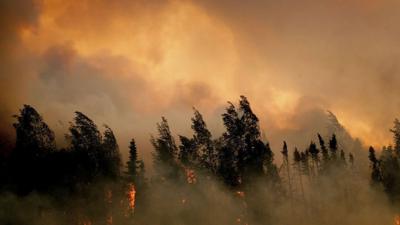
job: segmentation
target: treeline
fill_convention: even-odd
[[[287,205],[293,216],[301,214],[302,218],[313,217],[311,213],[321,213],[331,199],[341,199],[351,208],[352,191],[356,189],[354,182],[360,174],[355,168],[355,153],[345,151],[334,133],[327,138],[316,133],[317,143],[312,141],[306,149],[300,150],[295,148],[291,151],[285,141],[280,152],[283,158],[281,165],[276,164],[273,153],[268,142],[262,140],[258,117],[253,112],[246,97],[241,96],[237,107],[229,101],[222,118],[225,130],[219,138],[213,138],[200,112],[196,108],[190,124],[194,135],[190,137],[180,135],[178,145],[164,116],[157,125],[157,134],[151,137],[151,142],[154,148],[153,159],[154,175],[150,178],[146,178],[144,161],[140,160],[134,139],[130,141],[128,163],[122,163],[118,145],[113,132],[107,125],[102,134],[95,123],[81,112],[77,112],[66,136],[68,147],[60,149],[56,147],[54,133],[35,109],[26,104],[15,117],[16,144],[10,154],[1,158],[1,191],[14,193],[22,197],[34,192],[51,196],[65,215],[66,224],[116,224],[150,220],[157,224],[174,224],[177,215],[186,224],[211,224],[199,210],[209,205],[218,205],[222,202],[206,198],[204,191],[205,185],[211,190],[215,185],[221,186],[234,196],[239,206],[233,210],[236,215],[232,221],[219,219],[219,223],[230,224],[234,222],[245,224],[249,221],[258,221],[258,224],[267,224],[273,217],[272,211],[265,208],[275,204]],[[370,147],[371,177],[372,186],[378,189],[382,187],[392,201],[397,204],[400,200],[400,124],[397,119],[393,129],[395,146],[384,147],[380,157],[377,157],[374,149]],[[81,202],[80,206],[70,206],[71,199]],[[172,214],[171,210],[178,207],[183,209],[177,214]],[[95,207],[87,207],[92,202],[98,202]],[[198,200],[188,203],[188,198]],[[335,191],[331,191],[331,186],[335,186]],[[162,207],[164,203],[169,206]]]
[[[393,134],[394,142],[394,146],[384,146],[381,151],[380,157],[377,156],[374,148],[372,147],[369,148],[369,157],[371,168],[371,181],[373,186],[382,187],[391,200],[396,203],[400,203],[400,121],[396,118],[394,122],[394,127],[390,130]]]

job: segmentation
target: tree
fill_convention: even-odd
[[[28,105],[24,105],[19,114],[14,116],[17,120],[13,125],[16,132],[16,142],[15,149],[12,151],[10,163],[11,167],[9,176],[16,185],[17,192],[25,194],[36,188],[41,188],[52,182],[54,169],[50,167],[49,155],[56,149],[54,133],[43,120],[43,119],[33,107]]]
[[[115,179],[119,177],[120,175],[121,160],[120,156],[119,147],[117,143],[117,141],[113,132],[109,127],[105,125],[104,137],[103,139],[102,148],[102,152],[101,152],[99,165],[102,172],[105,177],[107,177]]]
[[[49,151],[55,150],[55,137],[54,133],[43,120],[43,119],[39,114],[32,106],[28,105],[24,105],[23,109],[20,110],[20,114],[13,116],[18,120],[13,125],[16,131],[16,151],[21,151],[28,155],[36,155],[36,156]]]
[[[136,143],[134,139],[132,138],[130,142],[129,149],[129,158],[127,162],[127,171],[128,179],[135,183],[144,182],[144,175],[145,169],[143,160],[139,160],[137,150]]]
[[[400,155],[400,121],[397,119],[395,119],[394,123],[394,127],[391,129],[389,130],[393,133],[394,145],[394,149],[396,152],[396,154]]]
[[[384,189],[386,193],[393,202],[400,202],[400,173],[399,175],[400,168],[399,161],[395,152],[391,146],[386,147],[388,148],[384,148],[381,154],[380,161],[380,181],[382,182]]]
[[[184,136],[179,136],[181,144],[179,147],[180,150],[179,153],[178,157],[180,161],[183,165],[188,167],[192,167],[198,164],[197,162],[199,157],[197,153],[197,148],[196,141],[193,139],[188,138]]]
[[[374,148],[371,146],[369,149],[369,158],[372,172],[371,173],[371,181],[373,185],[377,185],[381,180],[381,173],[379,167],[379,161],[376,156]]]
[[[318,137],[320,146],[321,148],[322,158],[324,165],[327,165],[329,160],[329,155],[328,150],[325,145],[325,143],[321,135],[318,132]]]
[[[274,156],[274,155],[270,147],[269,143],[267,143],[265,144],[266,152],[266,156],[264,161],[264,165],[266,172],[265,171],[266,175],[267,181],[270,185],[276,186],[280,185],[280,181],[281,181],[279,176],[278,169],[274,163],[273,164]]]
[[[340,161],[342,165],[346,165],[346,160],[345,153],[343,149],[341,149],[340,154],[340,160],[342,161]]]
[[[329,142],[329,147],[331,154],[331,156],[332,160],[336,161],[337,157],[338,144],[337,141],[335,133],[334,135],[333,133],[332,137]]]
[[[155,169],[158,173],[161,179],[172,178],[178,178],[178,166],[176,160],[178,149],[175,143],[175,141],[171,133],[167,120],[163,116],[161,123],[157,123],[158,137],[151,137],[151,142],[153,146],[155,151],[153,154],[153,161]]]
[[[348,158],[349,156],[349,162],[351,166],[352,169],[354,166],[354,157],[352,153],[349,153]]]
[[[198,110],[194,108],[194,117],[191,119],[192,123],[191,127],[194,131],[193,140],[196,145],[196,153],[193,152],[193,157],[194,155],[197,159],[198,155],[203,167],[210,170],[215,172],[216,164],[216,155],[212,139],[211,132],[207,128],[206,124],[202,116]]]
[[[99,175],[101,170],[99,163],[99,160],[102,155],[103,148],[102,143],[102,138],[101,134],[98,129],[96,124],[87,116],[80,112],[75,112],[74,122],[70,123],[69,134],[66,135],[66,139],[70,141],[70,149],[75,156],[76,160],[74,163],[76,164],[76,173],[80,174],[79,178],[84,182],[88,182]]]

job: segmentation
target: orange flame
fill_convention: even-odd
[[[106,223],[107,221],[107,225],[112,225],[113,223],[113,218],[114,217],[110,216],[108,217]]]
[[[241,191],[237,191],[236,193],[239,197],[244,198],[245,196],[245,192]]]
[[[394,222],[396,222],[393,224],[397,225],[400,225],[400,216],[398,215],[396,215],[395,218]]]
[[[133,214],[135,207],[136,193],[135,186],[132,184],[130,184],[129,187],[128,195],[129,207],[130,210]]]
[[[195,184],[197,181],[196,176],[194,170],[190,169],[186,169],[186,173],[187,181],[189,184]]]

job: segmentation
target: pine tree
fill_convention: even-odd
[[[152,136],[151,138],[151,142],[155,150],[153,154],[153,159],[154,167],[156,171],[161,179],[173,178],[172,179],[178,178],[179,167],[176,161],[178,150],[177,145],[176,147],[175,141],[171,133],[167,120],[163,116],[161,123],[157,123],[158,135],[156,138]]]
[[[53,132],[43,120],[43,119],[35,109],[28,105],[24,105],[23,109],[20,110],[20,114],[13,116],[18,120],[13,125],[16,132],[16,142],[15,149],[11,152],[10,165],[11,168],[8,175],[13,183],[16,183],[17,193],[25,194],[37,188],[48,188],[48,184],[54,181],[60,174],[54,174],[55,170],[51,166],[49,158],[55,151],[55,137]]]
[[[138,160],[138,156],[136,144],[135,140],[132,138],[130,142],[129,149],[129,159],[127,162],[127,174],[129,179],[133,181],[135,181],[136,177],[138,174],[138,165],[137,167]]]
[[[394,145],[394,149],[396,152],[396,154],[400,156],[400,121],[397,119],[395,119],[394,123],[394,127],[391,129],[389,130],[393,133]]]
[[[337,155],[338,145],[337,141],[336,136],[337,135],[333,134],[331,140],[329,142],[329,147],[331,154],[331,156],[332,160],[336,161],[337,159]]]
[[[105,128],[103,141],[102,146],[103,148],[100,157],[100,161],[99,166],[102,171],[104,176],[110,178],[115,179],[119,177],[120,175],[121,159],[119,149],[119,145],[118,147],[117,141],[113,132],[109,127],[105,125]]]
[[[270,147],[269,143],[267,143],[265,144],[266,152],[266,156],[264,162],[264,166],[265,166],[267,182],[271,185],[275,186],[279,186],[281,180],[279,176],[278,169],[274,163],[273,164],[274,156],[274,155]]]
[[[194,132],[193,139],[196,145],[196,159],[198,156],[203,167],[212,171],[215,172],[216,164],[217,162],[215,149],[213,144],[211,132],[207,128],[206,124],[202,116],[198,110],[194,108],[194,117],[191,119],[192,123],[191,127]]]
[[[308,152],[310,153],[313,164],[313,171],[316,173],[319,169],[319,151],[314,142],[311,142],[309,148],[308,147]]]
[[[354,168],[354,157],[352,153],[349,153],[348,157],[349,159],[349,161],[351,168]]]
[[[327,165],[329,160],[329,153],[327,147],[326,149],[325,143],[321,135],[319,133],[318,135],[319,143],[321,148],[322,158],[324,165]]]
[[[345,153],[343,149],[341,149],[340,154],[340,160],[342,161],[340,161],[342,165],[346,165],[347,164],[346,159]]]
[[[189,167],[193,167],[197,165],[199,156],[198,157],[196,141],[193,139],[188,138],[184,136],[179,136],[181,144],[179,147],[179,153],[178,157],[180,161],[184,166]]]
[[[43,119],[39,114],[32,106],[28,105],[24,105],[23,109],[20,110],[20,114],[13,116],[18,120],[13,125],[16,131],[16,151],[20,151],[25,152],[22,154],[31,155],[39,155],[46,152],[50,151],[55,150],[55,137],[54,133],[43,120]]]
[[[400,168],[399,161],[397,158],[397,153],[393,150],[392,146],[389,146],[383,150],[381,154],[380,161],[380,169],[381,181],[383,185],[385,191],[389,197],[393,202],[400,202],[400,173],[399,175]]]
[[[369,158],[371,166],[371,171],[372,169],[371,176],[371,181],[373,185],[377,185],[381,180],[381,174],[379,166],[379,161],[376,156],[374,148],[371,146],[369,149]]]
[[[101,170],[100,166],[99,161],[102,156],[102,137],[98,129],[96,124],[87,116],[80,112],[75,112],[74,123],[70,123],[70,129],[69,127],[70,134],[67,134],[66,137],[70,142],[70,148],[74,155],[75,153],[76,162],[73,162],[76,164],[75,169],[78,170],[74,173],[80,174],[79,179],[82,182],[90,182],[94,178],[100,174]]]

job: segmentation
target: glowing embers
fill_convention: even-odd
[[[394,219],[394,225],[400,225],[400,215],[396,215]]]
[[[136,190],[134,185],[132,184],[129,185],[128,193],[128,197],[129,209],[128,207],[130,214],[132,214],[134,213],[135,206],[136,194]]]
[[[197,180],[194,170],[190,169],[186,169],[186,174],[187,182],[190,184],[194,184],[198,181]]]

